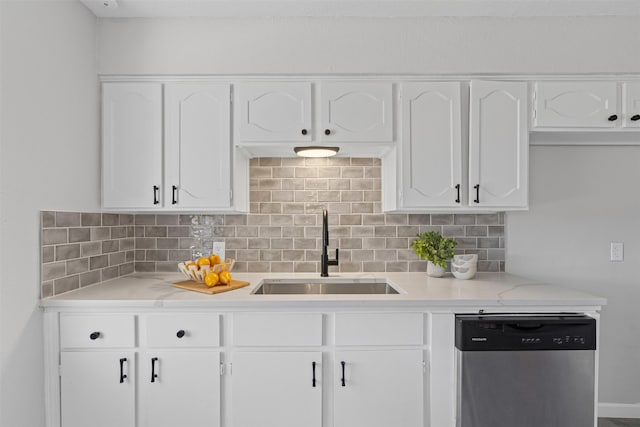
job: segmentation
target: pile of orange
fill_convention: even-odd
[[[218,285],[229,285],[232,279],[230,271],[226,270],[226,265],[221,260],[220,256],[216,254],[213,254],[208,257],[201,257],[195,261],[190,261],[185,264],[186,269],[193,268],[200,270],[202,266],[215,266],[220,265],[220,267],[216,268],[216,271],[212,271],[206,274],[204,278],[205,283],[209,288]]]

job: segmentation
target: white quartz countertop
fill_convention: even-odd
[[[328,280],[353,279],[386,279],[400,294],[374,295],[257,295],[250,293],[265,279],[319,279],[319,273],[234,273],[234,279],[251,282],[249,286],[231,291],[212,295],[176,288],[171,284],[185,279],[180,273],[136,273],[131,275],[115,279],[42,300],[40,305],[46,308],[96,307],[107,308],[130,307],[152,308],[167,307],[216,307],[220,308],[247,307],[252,308],[274,306],[346,306],[368,307],[401,306],[482,309],[497,311],[504,307],[525,309],[529,307],[554,309],[567,308],[582,308],[596,310],[606,303],[606,299],[573,289],[535,281],[504,273],[478,273],[473,280],[459,280],[450,275],[440,278],[429,277],[424,273],[333,273]]]

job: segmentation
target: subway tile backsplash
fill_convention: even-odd
[[[393,272],[426,271],[426,262],[418,258],[409,245],[417,233],[434,230],[458,240],[457,253],[478,254],[478,271],[504,271],[504,214],[385,214],[381,212],[381,167],[379,159],[353,158],[306,159],[300,158],[261,158],[251,160],[250,177],[250,213],[245,215],[233,214],[116,214],[53,212],[42,212],[42,296],[47,297],[134,272],[175,272],[177,262],[211,252],[214,242],[225,241],[226,257],[237,259],[235,270],[243,272],[320,272],[322,208],[328,208],[330,229],[330,253],[340,248],[340,264],[329,271],[354,272]]]

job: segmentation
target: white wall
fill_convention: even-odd
[[[608,298],[608,305],[602,310],[601,327],[600,402],[637,405],[640,401],[640,346],[637,339],[640,334],[640,321],[637,315],[640,298],[640,194],[637,187],[640,182],[640,146],[625,147],[531,147],[530,200],[530,212],[507,213],[506,223],[507,249],[507,266],[510,271],[530,277],[578,288]],[[611,241],[624,242],[624,262],[609,262]],[[640,416],[640,405],[632,410],[635,416]]]
[[[77,1],[4,1],[0,3],[0,55],[2,59],[0,71],[1,108],[0,123],[0,260],[0,340],[2,344],[0,380],[0,425],[10,427],[38,427],[44,425],[43,347],[42,316],[38,305],[40,293],[39,256],[39,211],[51,209],[64,210],[99,210],[99,161],[98,116],[99,94],[95,49],[96,18]]]
[[[640,20],[636,17],[572,18],[422,18],[392,19],[354,18],[170,19],[100,20],[98,29],[99,69],[103,74],[378,73],[640,73]],[[640,345],[636,340],[625,342],[626,337],[638,337],[640,321],[635,315],[639,284],[634,270],[640,255],[640,226],[637,220],[640,204],[636,187],[640,179],[640,147],[589,148],[585,147],[555,148],[532,147],[531,176],[531,211],[507,216],[507,269],[512,272],[584,289],[608,298],[609,306],[603,311],[600,401],[622,403],[640,403],[640,371],[637,367]],[[625,241],[626,261],[621,264],[608,263],[608,243],[612,240]]]

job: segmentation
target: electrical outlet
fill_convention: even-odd
[[[610,261],[623,261],[624,259],[624,244],[621,242],[611,242],[610,247]]]
[[[212,253],[214,253],[220,256],[220,257],[223,262],[226,258],[225,257],[225,242],[213,242]]]

